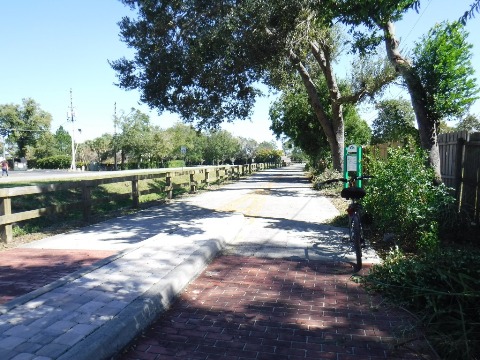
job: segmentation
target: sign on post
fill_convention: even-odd
[[[358,177],[362,176],[362,162],[361,164],[362,156],[362,147],[355,145],[350,145],[344,148],[344,178],[349,178],[349,175],[354,175]],[[361,180],[357,180],[356,186],[361,187],[362,185]],[[344,186],[346,188],[348,187],[348,183],[345,183]]]

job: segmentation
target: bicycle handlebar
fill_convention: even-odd
[[[365,176],[361,176],[357,177],[355,176],[350,179],[343,178],[331,179],[327,180],[321,184],[330,184],[336,182],[342,182],[347,183],[351,181],[359,180],[363,180],[367,179],[374,178],[374,176],[368,175],[363,175]]]

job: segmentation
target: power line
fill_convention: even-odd
[[[423,11],[421,13],[417,20],[414,24],[405,38],[404,41],[406,41],[413,31],[414,29],[417,25],[425,13],[429,6],[432,2],[434,0],[430,0]]]

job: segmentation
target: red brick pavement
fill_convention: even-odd
[[[221,359],[225,360],[270,359],[280,360],[313,359],[433,359],[425,343],[408,341],[400,346],[407,339],[400,337],[410,329],[411,320],[406,313],[384,306],[379,297],[367,294],[363,288],[352,280],[351,266],[342,263],[314,262],[303,262],[235,256],[222,256],[208,266],[201,276],[191,283],[173,307],[162,316],[151,328],[136,339],[132,345],[119,356],[121,360],[144,359]]]
[[[78,270],[83,267],[87,266],[116,253],[112,251],[84,250],[63,250],[41,249],[27,249],[15,248],[0,252],[0,304],[5,303],[19,296],[30,292],[37,289]]]

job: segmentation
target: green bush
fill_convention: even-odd
[[[428,337],[433,344],[442,359],[474,359],[480,357],[480,308],[478,304],[480,300],[480,270],[477,265],[480,261],[480,251],[470,249],[439,249],[431,252],[425,252],[415,256],[405,256],[399,251],[392,252],[382,264],[374,266],[363,280],[368,289],[381,292],[383,296],[413,311],[422,321]]]
[[[185,166],[185,162],[182,160],[170,160],[172,161],[168,161],[167,167],[170,168],[186,167]]]
[[[36,164],[37,167],[41,169],[69,169],[71,165],[72,158],[70,156],[64,155],[58,155],[40,159],[37,159]]]
[[[343,182],[338,182],[330,184],[323,184],[326,180],[338,178],[343,178],[343,174],[340,172],[333,169],[325,169],[319,173],[313,173],[313,178],[312,183],[314,189],[318,190],[322,189],[324,192],[329,193],[329,190],[339,190],[335,192],[338,193],[343,186]]]
[[[266,149],[259,149],[255,157],[255,162],[258,163],[280,163],[282,154],[284,153],[280,150]]]
[[[436,248],[439,242],[439,234],[442,229],[439,224],[447,223],[444,220],[455,215],[454,197],[449,194],[449,190],[443,185],[438,186],[434,185],[434,172],[427,164],[427,154],[420,150],[400,149],[391,149],[387,160],[371,161],[370,166],[370,174],[376,177],[368,181],[367,196],[363,199],[364,209],[374,217],[374,227],[382,233],[394,233],[402,250],[412,251],[421,250],[427,251]]]

